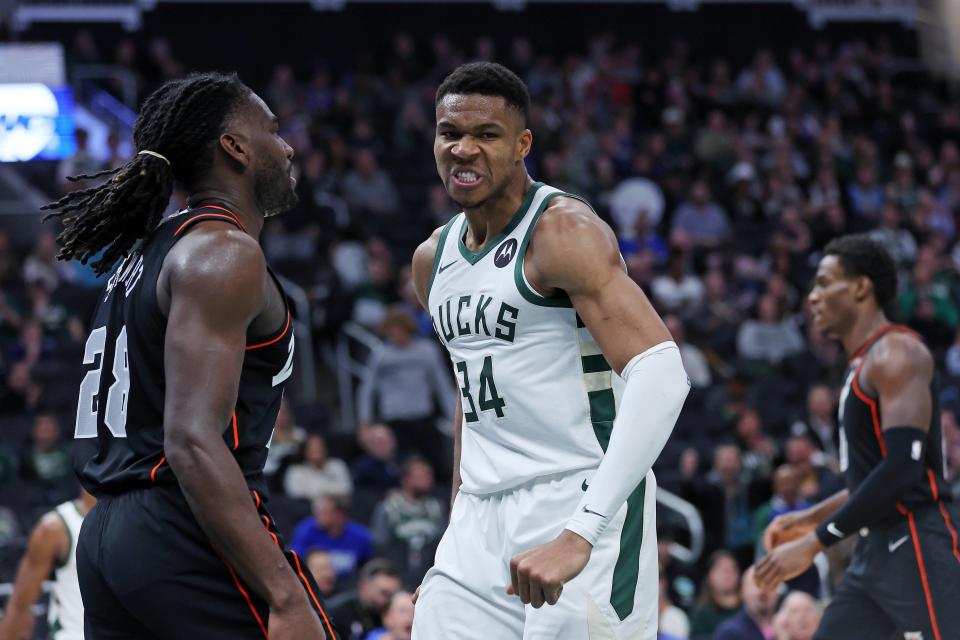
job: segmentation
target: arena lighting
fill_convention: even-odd
[[[75,149],[72,95],[68,87],[55,88],[39,83],[0,84],[0,162],[16,162],[59,159],[72,155]]]

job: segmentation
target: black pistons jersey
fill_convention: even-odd
[[[900,325],[888,324],[875,333],[851,358],[846,372],[839,405],[840,441],[840,461],[848,489],[853,492],[882,460],[887,453],[882,435],[881,416],[882,408],[878,399],[870,396],[861,388],[859,379],[861,368],[869,350],[888,332],[903,332],[913,335],[912,331]],[[935,378],[930,389],[932,404],[931,420],[923,454],[927,469],[923,478],[898,505],[897,509],[904,515],[909,511],[950,497],[942,491],[945,474],[942,434],[938,404],[937,382]],[[897,512],[893,509],[884,519],[898,519]]]
[[[163,412],[165,397],[164,339],[169,325],[159,306],[156,292],[159,275],[167,253],[198,221],[219,220],[244,228],[235,214],[220,206],[208,206],[175,214],[157,227],[140,254],[130,254],[113,272],[99,298],[86,345],[83,362],[85,373],[80,389],[75,430],[75,468],[83,484],[92,494],[114,494],[154,484],[172,485],[177,483],[164,454]],[[286,380],[292,373],[294,338],[288,306],[285,322],[270,335],[248,337],[235,409],[223,428],[223,439],[233,453],[251,489],[264,493],[262,471]],[[273,277],[282,294],[280,283]]]

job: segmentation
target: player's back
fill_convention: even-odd
[[[871,337],[851,358],[846,372],[839,405],[840,447],[841,466],[849,489],[854,491],[884,458],[885,450],[882,433],[882,408],[878,399],[869,395],[861,386],[860,372],[872,348],[888,334],[893,332],[909,334],[914,339],[921,340],[911,330],[899,325],[889,324]],[[943,481],[944,459],[942,434],[938,404],[937,382],[935,378],[930,386],[931,404],[931,418],[925,443],[916,450],[919,456],[921,449],[928,471],[902,503],[910,508],[932,503],[942,498],[949,499],[949,492],[943,492],[939,485]],[[892,511],[888,516],[895,518],[899,515]]]
[[[80,386],[75,433],[75,467],[85,487],[95,495],[102,493],[114,494],[153,484],[176,485],[163,451],[165,386],[164,343],[166,334],[177,329],[169,326],[158,300],[157,287],[164,261],[171,248],[200,222],[219,221],[243,228],[238,218],[228,210],[216,205],[177,213],[156,228],[141,252],[131,254],[114,269],[98,301],[84,353],[85,376]],[[262,490],[262,469],[282,394],[282,383],[291,374],[294,343],[289,310],[284,325],[271,335],[248,337],[235,410],[224,426],[224,440],[236,458],[252,489]]]
[[[464,213],[454,217],[442,231],[428,291],[428,303],[435,330],[450,353],[461,396],[463,419],[460,469],[464,492],[484,494],[509,489],[536,478],[598,466],[608,441],[616,411],[613,385],[617,378],[565,295],[545,299],[529,285],[523,271],[523,259],[537,220],[552,200],[563,193],[548,186],[535,182],[508,226],[479,253],[470,251],[462,240],[468,228]]]

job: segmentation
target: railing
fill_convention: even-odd
[[[35,23],[49,22],[66,23],[119,23],[129,31],[137,30],[141,25],[141,15],[145,4],[137,0],[72,0],[68,2],[48,0],[21,0],[13,10],[11,16],[11,28],[15,31],[24,31]]]
[[[367,369],[366,359],[360,360],[353,354],[356,349],[364,351],[367,356],[382,344],[381,339],[374,333],[354,322],[348,322],[343,327],[335,345],[334,360],[337,377],[340,409],[340,427],[346,431],[354,431],[356,427],[356,400],[354,392],[354,380],[361,381]]]
[[[287,278],[276,274],[295,310],[295,318],[292,323],[296,343],[294,353],[296,360],[295,374],[293,378],[296,385],[296,397],[300,402],[309,403],[315,403],[317,396],[317,381],[315,357],[310,320],[311,316],[310,305],[305,291]]]
[[[676,495],[658,486],[657,491],[657,502],[660,507],[668,509],[681,517],[686,525],[690,538],[689,548],[676,542],[672,543],[669,551],[671,556],[684,563],[690,565],[698,561],[703,551],[704,541],[704,530],[702,518],[695,506]]]

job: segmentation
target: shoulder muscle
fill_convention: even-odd
[[[414,253],[412,261],[412,269],[415,287],[418,298],[423,307],[427,308],[427,294],[435,258],[439,245],[439,241],[444,227],[439,227],[433,231],[430,237],[418,246]]]

